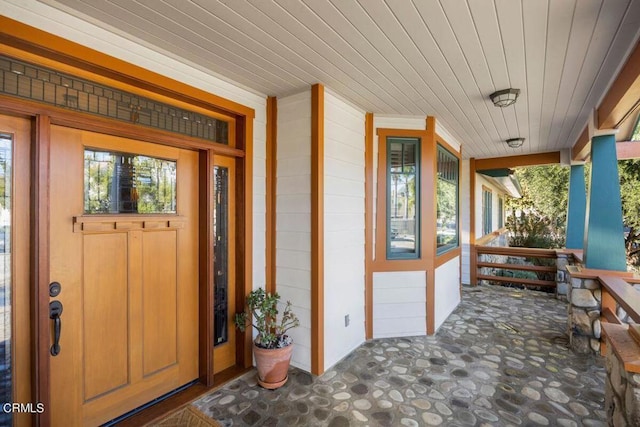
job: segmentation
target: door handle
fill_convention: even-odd
[[[54,322],[54,342],[50,349],[51,356],[57,356],[60,352],[60,346],[59,342],[61,333],[61,314],[63,310],[63,306],[61,302],[57,300],[50,302],[49,307],[49,316]]]

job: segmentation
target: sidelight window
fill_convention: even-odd
[[[214,201],[213,223],[214,239],[214,266],[215,270],[214,279],[214,346],[225,343],[229,340],[228,331],[228,323],[229,313],[228,306],[230,297],[229,292],[229,262],[228,258],[229,236],[229,168],[220,166],[214,166],[214,190],[215,194]]]
[[[12,135],[6,134],[0,134],[0,255],[1,259],[0,266],[0,402],[12,402],[13,381],[12,376],[13,365],[12,356],[12,287],[12,258],[11,237],[12,215],[12,152],[13,144]],[[10,412],[0,410],[0,425],[11,425],[12,416]]]

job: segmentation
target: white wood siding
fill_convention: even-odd
[[[326,89],[325,98],[324,193],[324,297],[324,324],[325,336],[324,365],[327,370],[358,346],[365,340],[364,315],[364,262],[364,232],[365,228],[364,217],[364,156],[365,152],[364,133],[365,116],[363,112],[351,106]],[[345,315],[350,319],[349,325],[345,326]]]
[[[301,322],[301,326],[290,331],[295,343],[291,364],[307,371],[311,370],[311,227],[310,219],[311,203],[311,93],[308,89],[301,93],[278,100],[278,122],[276,216],[276,288],[283,301],[290,301]]]
[[[455,138],[453,136],[440,122],[441,121],[436,120],[436,133],[448,143],[453,149],[459,153],[461,148],[460,142]]]
[[[435,299],[437,303],[435,305],[435,329],[437,330],[457,306],[460,302],[460,256],[450,260],[436,269],[435,274]]]
[[[373,274],[373,298],[374,302],[373,311],[373,337],[376,338],[426,335],[426,271],[416,271],[414,272],[377,272]]]

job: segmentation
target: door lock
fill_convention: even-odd
[[[61,284],[57,282],[51,282],[49,286],[49,293],[50,297],[56,297],[60,294],[61,290]]]

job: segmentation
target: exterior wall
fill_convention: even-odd
[[[436,300],[435,309],[435,329],[437,330],[452,312],[457,307],[461,300],[460,287],[460,257],[456,257],[437,268],[435,272],[435,296]]]
[[[426,335],[426,271],[417,271],[415,272],[379,272],[373,274],[373,312],[374,338]]]
[[[365,114],[325,90],[324,197],[324,327],[325,333],[324,366],[328,369],[358,346],[365,340],[364,315],[365,264],[364,241],[365,224],[364,219],[364,157],[365,153],[364,128]],[[344,319],[347,314],[350,318],[348,327]]]
[[[426,335],[426,274],[423,270],[414,272],[389,272],[373,274],[373,337],[377,338],[399,336]],[[377,195],[378,152],[379,142],[378,138],[375,134],[375,129],[382,128],[424,130],[426,125],[425,117],[388,116],[374,115],[374,170],[373,174],[374,184],[374,236],[376,235]],[[374,257],[375,255],[375,238],[374,240]]]
[[[469,232],[471,224],[470,205],[470,181],[469,160],[461,160],[460,190],[460,232],[461,254],[461,284],[470,284],[470,234]]]
[[[283,301],[291,301],[295,312],[300,320],[300,327],[292,329],[290,334],[296,344],[292,357],[292,364],[307,371],[311,371],[311,224],[310,220],[311,206],[311,91],[307,91],[278,100],[277,190],[276,203],[276,288]]]
[[[266,153],[266,96],[244,89],[240,85],[221,78],[210,72],[206,72],[162,54],[153,51],[137,43],[34,0],[7,0],[2,3],[1,11],[3,15],[96,50],[168,77],[252,108],[255,110],[253,147],[254,151],[253,202],[253,284],[254,288],[265,286],[265,185],[266,169],[265,165]]]

